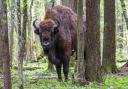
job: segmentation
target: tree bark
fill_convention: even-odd
[[[124,18],[126,23],[127,31],[128,29],[128,19],[127,12],[124,0],[120,0],[123,13]]]
[[[22,47],[21,52],[22,50],[23,59],[26,59],[26,55],[27,51],[26,48],[27,50],[26,45],[26,39],[27,35],[26,37],[27,33],[26,35],[27,31],[26,32],[27,28],[26,30],[28,18],[27,5],[27,0],[23,0],[23,23],[22,28],[23,26],[22,33]]]
[[[124,44],[126,44],[124,43],[125,34],[124,34],[125,32],[124,32],[124,17],[123,17],[123,14],[121,15],[121,18],[119,16],[116,16],[117,17],[117,21],[116,22],[117,22],[117,27],[116,28],[117,28],[116,34],[118,34],[118,37],[117,37],[117,42],[116,42],[117,45],[116,45],[116,47],[119,50],[117,53],[119,53],[117,54],[121,59],[124,59],[124,54],[123,51],[125,49],[125,45]],[[118,54],[119,54],[119,55]]]
[[[103,56],[102,63],[103,69],[105,73],[111,72],[113,73],[117,72],[116,61],[115,57],[116,49],[115,34],[115,29],[116,31],[115,24],[115,0],[105,0],[104,3],[104,33],[103,48]]]
[[[61,0],[62,4],[63,5],[67,6],[73,10],[73,11],[77,13],[77,0]]]
[[[3,65],[2,58],[0,58],[0,74],[2,71],[2,67]],[[2,11],[0,6],[0,18],[2,18]],[[2,27],[2,19],[0,19],[0,27]],[[1,55],[2,51],[1,49],[0,52],[0,57],[2,57],[2,53]],[[0,48],[2,48],[2,44],[0,44]],[[1,7],[1,3],[0,1],[0,5]],[[1,43],[1,38],[0,41]]]
[[[18,52],[19,50],[18,54],[19,58],[18,56],[18,68],[19,82],[19,89],[23,89],[23,61],[24,55],[22,49],[25,49],[23,48],[22,47],[22,36],[21,23],[21,8],[20,4],[21,6],[21,1],[19,0],[17,0],[17,23],[18,29],[17,27],[18,31],[18,44],[19,48]]]
[[[6,0],[1,0],[0,2],[0,6],[2,15],[1,18],[2,16],[1,21],[2,19],[1,23],[1,27],[2,25],[0,32],[0,53],[1,51],[0,55],[1,53],[0,60],[4,61],[3,62],[3,71],[4,85],[4,89],[12,89],[11,79],[10,66],[10,60],[9,51],[9,47],[8,32],[8,28],[7,13],[7,7]]]
[[[120,0],[123,13],[124,18],[126,23],[127,31],[128,29],[128,17],[126,7],[124,0]],[[122,66],[123,67],[128,67],[128,62]]]
[[[88,82],[89,81],[93,81],[102,82],[101,67],[101,62],[100,47],[100,0],[86,0],[86,23],[87,27],[86,38],[86,42],[85,42],[87,46],[86,47],[86,54],[85,63],[86,61],[85,70],[85,76]]]
[[[10,11],[11,11],[11,16],[10,16],[10,32],[9,33],[10,33],[10,42],[9,43],[10,43],[9,45],[11,46],[9,47],[10,48],[10,60],[11,60],[11,63],[13,59],[13,43],[14,43],[13,34],[14,34],[14,19],[15,19],[15,0],[11,0]],[[11,64],[12,64],[12,63]]]
[[[77,22],[77,61],[78,59],[77,68],[77,77],[78,81],[80,84],[84,84],[85,82],[85,74],[84,76],[85,72],[85,66],[84,68],[85,63],[84,58],[84,53],[85,49],[84,51],[85,47],[84,43],[85,41],[84,37],[83,22],[83,0],[77,0],[78,4],[77,7],[78,5],[77,9],[78,7],[77,12],[78,14],[77,19],[78,17]]]
[[[31,24],[32,20],[32,9],[34,0],[31,0],[29,8],[29,12],[28,15],[29,13],[28,18],[28,26],[27,39],[27,45],[26,43],[27,51],[27,58],[26,56],[27,60],[37,60],[35,59],[34,58],[33,53],[32,48],[33,50],[32,46],[33,40],[33,35],[32,22]]]

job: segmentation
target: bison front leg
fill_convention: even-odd
[[[61,70],[61,65],[63,64],[58,64],[57,66],[56,64],[56,69],[58,77],[58,81],[62,81]]]
[[[65,81],[69,80],[68,79],[69,66],[70,57],[65,57],[63,61],[63,72],[65,77]]]
[[[51,51],[50,51],[48,56],[49,62],[50,60],[52,64],[53,63],[56,67],[57,74],[58,76],[58,80],[61,81],[62,81],[61,71],[61,67],[62,65],[61,61],[57,58],[54,50],[53,50]]]

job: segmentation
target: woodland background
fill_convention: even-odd
[[[91,89],[128,89],[128,30],[128,0],[0,0],[0,89],[12,89],[28,89],[86,89],[84,88]],[[58,82],[56,79],[56,73],[53,65],[49,61],[48,63],[47,57],[43,54],[43,50],[40,44],[39,37],[34,33],[34,29],[32,24],[33,20],[38,19],[43,19],[44,16],[47,9],[52,7],[54,5],[65,5],[71,8],[78,14],[80,21],[78,23],[82,22],[81,18],[83,14],[87,17],[87,24],[89,31],[87,31],[88,36],[90,41],[92,41],[91,45],[92,49],[87,49],[88,55],[93,55],[94,58],[91,59],[91,56],[89,56],[91,61],[88,61],[89,66],[87,71],[89,76],[88,75],[89,80],[86,84],[81,83],[81,81],[75,82],[73,81],[79,80],[83,80],[85,76],[81,71],[87,68],[83,68],[84,65],[83,58],[79,60],[74,60],[76,55],[75,53],[72,57],[70,68],[70,80],[67,82]],[[78,59],[82,57],[81,48],[82,44],[78,49],[79,51],[78,55]],[[93,17],[93,15],[95,19],[91,21],[97,22],[90,25],[89,22]],[[98,32],[95,32],[95,27],[99,28]],[[80,29],[81,23],[78,26],[79,32],[81,28]],[[84,42],[80,40],[78,44]],[[101,64],[98,59],[102,60]],[[102,80],[102,83],[97,82]],[[82,37],[81,35],[77,37]],[[99,74],[96,72],[99,71]]]

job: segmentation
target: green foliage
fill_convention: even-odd
[[[115,75],[117,76],[113,75],[111,76],[107,76],[107,78],[105,84],[110,86],[111,88],[120,89],[128,89],[128,85],[127,87],[128,81],[128,75],[122,75],[124,76],[119,75]]]
[[[24,64],[24,80],[25,84],[24,82],[25,89],[128,89],[128,85],[127,87],[128,81],[128,73],[118,74],[108,74],[105,79],[105,82],[103,84],[99,84],[95,82],[93,83],[89,83],[89,85],[80,86],[80,85],[75,83],[71,80],[67,81],[69,82],[58,82],[57,79],[56,72],[46,72],[47,68],[47,63],[46,63],[42,61],[46,59],[42,59],[38,62],[32,62],[30,61],[26,64]],[[18,77],[17,72],[18,74],[17,67],[18,66],[13,66],[11,70],[12,78],[12,84],[13,88],[11,89],[17,89],[18,85],[18,79],[19,81]],[[69,75],[70,79],[72,78],[71,77],[74,71],[74,69],[72,66],[70,69],[70,73]],[[1,76],[0,74],[0,88],[4,87],[3,86],[2,74]]]

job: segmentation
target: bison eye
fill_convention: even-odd
[[[59,32],[58,28],[54,28],[54,34],[55,34]]]

